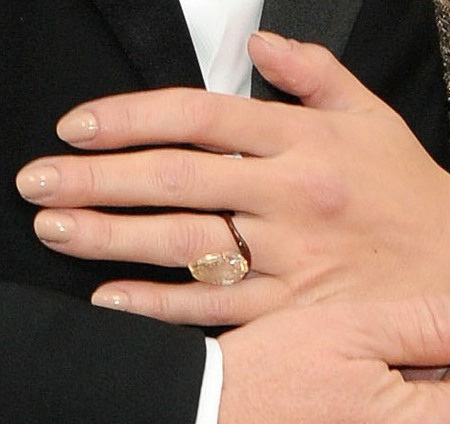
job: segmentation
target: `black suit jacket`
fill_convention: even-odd
[[[194,423],[204,363],[203,333],[198,329],[176,327],[152,320],[91,307],[86,300],[100,282],[118,278],[152,279],[181,281],[189,277],[184,270],[170,270],[144,265],[79,260],[54,253],[40,244],[32,232],[32,222],[37,209],[23,201],[14,188],[15,175],[20,167],[36,157],[51,154],[79,153],[57,139],[54,129],[56,120],[71,107],[86,100],[110,94],[176,85],[203,87],[201,75],[178,0],[0,0],[0,96],[1,100],[0,127],[1,158],[0,181],[0,423]],[[447,167],[447,117],[442,71],[431,0],[266,0],[261,26],[295,38],[323,43],[329,47],[372,89],[402,114],[437,161]],[[255,74],[252,88],[256,97],[289,101],[294,100],[267,85]]]

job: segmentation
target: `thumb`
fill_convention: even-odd
[[[450,364],[450,296],[444,294],[443,296],[421,297],[406,301],[387,302],[375,308],[368,308],[360,313],[366,315],[363,328],[358,328],[366,337],[368,350],[378,358],[393,366],[438,366]]]
[[[377,311],[372,310],[369,337],[373,336],[378,340],[372,339],[372,350],[377,358],[392,366],[403,365],[423,367],[430,366],[440,366],[450,364],[450,296],[436,297],[414,299],[407,302],[393,302],[385,305]],[[444,381],[435,383],[420,381],[403,385],[403,401],[397,411],[400,416],[408,418],[405,420],[399,420],[394,422],[418,422],[448,423],[450,419],[450,382],[442,375]]]
[[[373,94],[334,57],[330,51],[321,46],[308,43],[301,43],[291,39],[286,39],[276,34],[265,32],[257,32],[250,37],[248,48],[250,56],[258,70],[267,81],[278,88],[292,95],[299,97],[303,104],[310,107],[337,110],[352,110],[371,109],[375,107],[381,107],[385,104]]]

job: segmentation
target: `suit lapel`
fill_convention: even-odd
[[[265,0],[260,28],[278,33],[290,38],[318,43],[327,46],[339,59],[343,53],[355,21],[362,5],[362,0]],[[278,99],[292,102],[296,100],[282,94],[268,84],[254,71],[252,86],[253,95],[260,98],[271,99]]]
[[[183,86],[204,87],[202,76],[181,7],[178,0],[92,0],[115,34],[117,39],[133,66],[141,76],[146,86],[151,87]],[[265,0],[261,24],[261,28],[282,34],[295,39],[323,44],[332,50],[338,57],[342,55],[352,28],[362,4],[361,0],[275,0]],[[258,74],[253,72],[252,93],[254,97],[292,102],[296,100],[279,92],[264,81]]]
[[[132,65],[141,76],[146,86],[153,88],[157,87],[180,86],[203,87],[202,76],[181,7],[178,0],[131,0],[127,1],[119,0],[92,0],[108,24],[114,32],[119,43],[127,55]]]

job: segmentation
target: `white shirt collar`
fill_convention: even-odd
[[[251,33],[258,30],[262,12],[263,0],[180,0],[195,49],[206,87],[209,91],[246,96],[250,97],[252,64],[247,52],[247,42]]]

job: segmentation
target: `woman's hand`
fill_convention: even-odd
[[[371,298],[397,298],[419,293],[448,291],[450,287],[450,185],[449,176],[433,162],[399,116],[365,88],[322,47],[285,40],[270,33],[252,37],[248,47],[254,63],[269,82],[301,99],[302,105],[270,103],[188,89],[172,89],[122,95],[90,102],[76,108],[60,121],[58,129],[61,138],[82,149],[115,149],[130,146],[184,143],[205,146],[212,151],[243,152],[243,160],[212,153],[169,148],[91,156],[49,157],[29,163],[17,176],[18,189],[27,200],[46,207],[35,219],[36,234],[48,247],[63,253],[85,258],[144,262],[167,266],[184,266],[207,253],[238,250],[224,221],[214,211],[235,210],[234,223],[249,245],[253,257],[252,272],[245,280],[230,287],[211,286],[197,282],[182,285],[124,281],[108,283],[94,294],[94,303],[151,316],[178,323],[207,324],[240,324],[272,310],[292,304],[308,304],[328,299]],[[109,215],[84,208],[98,205],[119,206],[163,206],[189,208],[191,212],[147,216]]]

